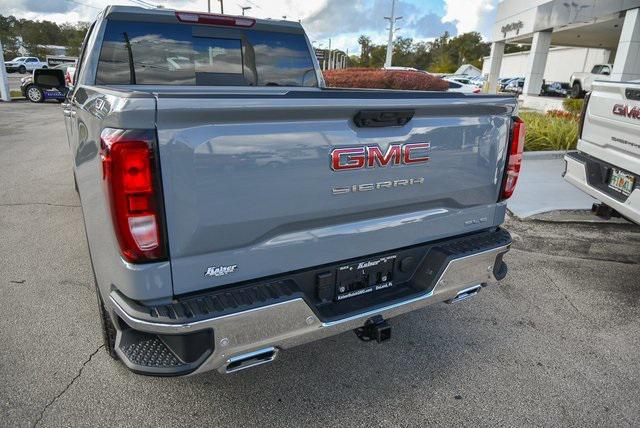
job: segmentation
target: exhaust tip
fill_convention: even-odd
[[[461,290],[457,294],[454,298],[447,301],[446,302],[450,304],[460,302],[475,296],[477,295],[482,288],[482,284],[480,284]]]
[[[277,356],[277,349],[273,347],[263,349],[239,355],[228,359],[225,368],[225,373],[232,373],[264,364],[272,362]]]

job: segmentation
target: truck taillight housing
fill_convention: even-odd
[[[511,141],[510,141],[506,168],[501,193],[501,200],[505,200],[510,198],[515,190],[519,176],[521,167],[525,141],[526,127],[524,122],[518,117],[514,117],[511,133]]]
[[[164,228],[161,188],[157,158],[155,151],[155,132],[150,130],[128,130],[105,128],[101,134],[101,146],[100,151],[106,192],[108,197],[114,229],[122,256],[127,262],[138,263],[164,260],[167,256]]]

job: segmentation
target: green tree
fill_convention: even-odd
[[[15,17],[11,16],[5,17],[0,14],[0,41],[3,47],[5,59],[11,59],[19,55],[18,50],[19,46],[15,34],[16,21]]]
[[[409,38],[398,37],[393,44],[393,65],[396,66],[413,67],[414,62],[413,53],[414,55],[413,39]],[[385,59],[386,57],[386,45],[385,47]]]
[[[370,67],[379,68],[383,67],[386,57],[386,45],[374,45],[371,49],[371,54]]]
[[[452,50],[450,44],[450,36],[448,32],[445,32],[444,34],[430,43],[430,48],[432,56],[432,62],[429,70],[438,73],[451,73],[455,71],[456,67],[456,62],[452,54]]]
[[[477,32],[468,32],[470,33],[465,33],[451,39],[449,43],[449,48],[452,57],[457,66],[465,64],[472,64],[479,68],[481,67],[483,57],[489,55],[490,51],[490,47],[488,43],[483,43],[481,35]]]
[[[364,67],[370,67],[370,59],[372,43],[371,39],[367,36],[361,35],[358,40],[361,48],[360,61],[359,66]]]
[[[515,53],[519,52],[528,51],[531,49],[531,45],[513,44],[507,44],[505,47],[505,52],[506,54],[511,53]]]
[[[429,43],[419,42],[414,45],[413,59],[413,63],[411,66],[416,68],[420,70],[426,70],[431,66],[432,62],[432,55]]]
[[[65,24],[59,25],[54,22],[45,20],[41,21],[36,21],[25,19],[18,19],[13,16],[4,16],[0,15],[0,40],[2,42],[6,57],[13,57],[18,55],[19,44],[17,39],[22,38],[22,45],[33,55],[43,57],[52,52],[43,45],[58,45],[66,47],[68,55],[77,56],[78,52],[88,28],[89,24],[85,22],[81,22],[74,24]]]

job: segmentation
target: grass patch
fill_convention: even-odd
[[[577,99],[565,98],[563,101],[563,108],[568,112],[575,115],[580,115],[583,107],[584,102],[585,101],[581,99]]]
[[[22,94],[20,90],[11,90],[10,93],[11,98],[21,98],[23,97]]]
[[[526,124],[526,130],[525,151],[563,151],[575,149],[578,141],[578,121],[573,118],[568,118],[564,117],[531,112],[521,112],[520,116]]]

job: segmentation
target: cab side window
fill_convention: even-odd
[[[95,21],[88,30],[85,36],[78,59],[74,77],[73,79],[74,85],[79,85],[79,77],[84,68],[83,66],[86,59],[86,50],[89,39],[93,32],[95,25]]]

